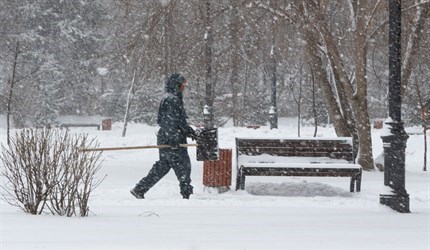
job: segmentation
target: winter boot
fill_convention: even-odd
[[[190,195],[191,194],[183,194],[182,197],[183,195],[183,199],[189,199]]]
[[[139,199],[143,199],[145,198],[144,196],[144,192],[141,192],[137,189],[139,188],[134,187],[136,188],[131,189],[130,192],[135,198]]]
[[[180,194],[182,195],[183,199],[189,199],[190,195],[193,194],[193,187],[189,184],[185,183],[181,183],[180,185],[181,189]]]
[[[191,194],[188,192],[181,192],[181,194],[184,200],[185,199],[189,199],[189,198]]]

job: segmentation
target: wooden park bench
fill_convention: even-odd
[[[99,131],[100,129],[100,124],[94,123],[62,123],[60,126],[61,130],[62,128],[79,127],[96,127]]]
[[[353,146],[351,138],[336,138],[324,139],[320,138],[298,139],[264,139],[236,138],[236,150],[237,172],[236,190],[245,190],[245,184],[246,176],[306,176],[329,177],[350,177],[350,191],[354,193],[354,188],[358,193],[361,188],[361,182],[362,170],[361,166],[355,163],[355,156],[353,152]]]

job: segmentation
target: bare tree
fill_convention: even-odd
[[[402,71],[401,73],[402,77],[401,81],[402,85],[402,95],[405,95],[407,90],[407,86],[410,82],[410,78],[414,69],[416,60],[413,58],[416,58],[417,54],[420,50],[420,44],[424,37],[423,34],[425,27],[425,25],[429,18],[430,14],[430,2],[422,3],[418,0],[413,1],[414,5],[409,9],[405,11],[413,13],[408,15],[408,17],[410,20],[406,22],[411,27],[405,30],[408,33],[406,41],[405,50],[403,57],[402,66]]]
[[[10,122],[10,118],[12,111],[12,105],[13,91],[16,80],[16,74],[18,61],[18,57],[21,52],[20,49],[20,44],[18,40],[14,51],[14,57],[12,69],[12,75],[10,80],[9,81],[9,89],[10,87],[9,94],[7,100],[7,143],[9,146],[10,142],[10,127],[11,129]]]
[[[338,42],[334,33],[338,30],[337,26],[330,29],[332,25],[326,14],[335,8],[342,8],[341,4],[310,1],[292,1],[290,9],[272,10],[259,1],[259,6],[265,7],[276,14],[288,19],[304,28],[304,37],[312,70],[323,91],[325,102],[337,132],[339,136],[353,136],[357,141],[359,146],[358,155],[358,161],[364,169],[370,170],[374,168],[367,101],[366,58],[368,30],[375,13],[371,12],[370,16],[366,17],[370,4],[365,1],[355,1],[350,9],[352,17],[350,23],[352,32],[354,52],[351,58],[346,58],[342,52],[342,44]],[[349,69],[346,63],[348,59],[356,66],[353,70]],[[327,62],[330,76],[322,65],[325,59]],[[373,9],[379,9],[380,2],[376,2]]]
[[[304,74],[303,69],[304,65],[302,63],[300,66],[299,72],[298,79],[294,79],[290,86],[290,91],[297,108],[297,136],[299,137],[301,136],[300,132],[301,128],[302,116],[302,112],[303,90],[303,82]]]
[[[128,95],[127,100],[126,108],[124,118],[124,125],[122,135],[122,137],[125,137],[128,123],[130,110],[132,103],[133,98],[137,87],[136,84],[137,86],[136,80],[137,82],[137,70],[135,67],[133,70],[133,74],[132,78]]]
[[[14,49],[10,49],[13,54],[12,71],[11,76],[8,82],[9,92],[7,99],[7,109],[6,113],[7,121],[7,143],[9,146],[10,142],[11,117],[13,116],[13,105],[18,104],[14,102],[14,91],[15,85],[19,82],[24,80],[29,77],[35,73],[39,70],[39,66],[35,67],[31,72],[23,76],[19,77],[18,74],[19,58],[24,51],[23,47],[19,40],[16,43],[16,44]],[[23,72],[20,73],[23,74]]]
[[[318,43],[313,34],[309,31],[305,31],[306,47],[306,54],[309,61],[310,67],[313,73],[315,81],[319,86],[322,92],[322,95],[326,105],[328,113],[334,126],[337,135],[343,137],[352,135],[349,129],[348,124],[345,118],[343,118],[343,113],[340,108],[337,102],[336,97],[335,91],[330,83],[330,78],[326,71],[324,67],[323,59],[321,57],[318,47]]]

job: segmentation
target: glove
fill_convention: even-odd
[[[195,141],[196,139],[197,141],[197,136],[195,132],[196,131],[192,131],[189,135],[190,138]]]
[[[196,132],[192,127],[188,127],[188,131],[187,136],[191,138],[193,140],[197,140],[198,135],[197,134]]]
[[[194,133],[196,140],[199,138],[201,138],[201,135],[203,131],[201,130],[203,129],[196,129],[194,132]]]

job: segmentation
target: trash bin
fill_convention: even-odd
[[[203,168],[204,168],[203,175],[203,185],[209,187],[216,187],[218,188],[223,187],[227,187],[231,186],[232,166],[232,149],[219,149],[219,160],[212,160],[204,161]]]
[[[110,119],[103,119],[102,122],[102,130],[111,130],[112,124],[112,119],[108,118]]]

